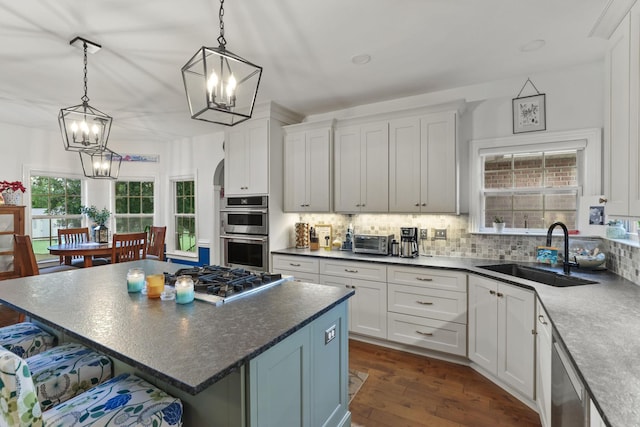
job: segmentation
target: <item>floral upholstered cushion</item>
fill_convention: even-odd
[[[48,350],[26,359],[29,365],[42,411],[46,411],[54,406],[67,400],[113,377],[112,361],[107,357],[78,343],[66,343]]]
[[[0,345],[23,358],[27,358],[46,350],[54,346],[56,342],[56,337],[34,324],[29,322],[20,323],[0,328]]]
[[[26,361],[15,354],[3,348],[0,348],[0,425],[11,427],[25,427],[29,426],[38,427],[43,427],[42,413],[37,397],[29,368]]]
[[[136,376],[129,374],[122,374],[43,413],[45,427],[88,426],[182,426],[182,414],[183,408],[180,400],[171,396],[147,382]]]

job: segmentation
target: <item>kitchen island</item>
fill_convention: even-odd
[[[0,290],[0,302],[22,312],[59,335],[61,340],[79,341],[113,357],[117,371],[133,371],[184,401],[186,426],[208,425],[240,426],[271,425],[272,418],[283,415],[265,412],[264,406],[274,403],[265,401],[266,385],[283,386],[271,383],[299,381],[299,388],[291,390],[301,407],[288,407],[288,414],[294,417],[324,416],[317,408],[330,408],[335,425],[350,425],[347,399],[348,351],[346,324],[346,301],[355,292],[314,284],[286,281],[281,284],[220,306],[198,301],[183,306],[172,300],[148,299],[144,294],[127,292],[126,273],[129,268],[142,268],[146,274],[173,273],[181,267],[177,264],[146,260],[3,281]],[[282,376],[257,382],[274,364],[281,349],[286,347],[287,355],[299,353],[301,366],[291,366],[292,372],[281,371]],[[331,377],[333,381],[322,380],[322,387],[335,387],[324,391],[311,381],[323,375]],[[335,328],[335,339],[325,341],[325,330]],[[314,353],[322,354],[323,358],[313,358]]]

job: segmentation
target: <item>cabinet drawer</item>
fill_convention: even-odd
[[[466,292],[467,288],[467,275],[463,273],[449,271],[429,268],[410,267],[388,266],[388,282],[407,285],[427,287],[431,288],[438,289],[462,292]]]
[[[320,275],[328,275],[353,278],[364,280],[371,280],[375,281],[386,282],[387,277],[386,272],[386,266],[382,264],[355,262],[345,262],[321,259],[320,262]]]
[[[388,315],[388,339],[392,341],[461,356],[466,356],[467,331],[466,326],[461,324],[394,313],[389,312]]]
[[[396,313],[426,317],[439,320],[450,321],[463,324],[467,324],[467,297],[466,293],[426,288],[415,286],[397,285],[399,284],[389,283],[388,288],[388,310]]]
[[[299,273],[306,273],[319,274],[319,260],[315,258],[299,256],[273,255],[273,270],[280,270],[293,271]],[[294,276],[298,276],[295,273]]]
[[[289,275],[294,277],[294,281],[298,282],[319,283],[319,274],[307,273],[303,272],[299,272],[288,270],[274,269],[273,272],[275,273],[279,273],[283,275]]]

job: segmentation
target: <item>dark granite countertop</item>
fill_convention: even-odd
[[[142,371],[195,395],[351,296],[354,290],[288,281],[258,293],[218,306],[198,301],[184,305],[127,292],[126,273],[129,268],[140,267],[148,274],[177,271],[181,265],[156,261],[143,260],[3,281],[0,287],[0,302],[24,312],[35,319]]]
[[[507,282],[534,290],[545,308],[555,328],[566,347],[604,421],[611,427],[640,426],[640,286],[613,273],[605,271],[572,270],[571,275],[593,280],[599,284],[562,288],[554,287],[485,270],[478,266],[497,264],[502,262],[489,259],[420,256],[414,259],[385,256],[370,256],[341,251],[313,251],[292,248],[271,252],[275,254],[295,255],[411,266],[448,269],[468,272]],[[561,268],[546,268],[556,272],[561,272]],[[541,266],[533,263],[517,263],[519,264]]]

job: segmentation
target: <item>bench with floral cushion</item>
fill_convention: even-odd
[[[45,331],[38,326],[30,322],[23,322],[7,326],[0,328],[0,345],[10,351],[25,359],[41,352],[49,349],[55,346],[57,340],[55,336]]]
[[[135,375],[125,373],[101,384],[69,400],[43,412],[38,400],[32,375],[27,361],[9,351],[0,348],[0,425],[12,426],[56,427],[73,426],[137,426],[141,425],[156,426],[181,426],[183,406],[180,400],[171,396]]]

